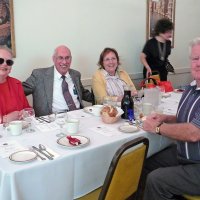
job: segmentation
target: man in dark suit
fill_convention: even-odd
[[[33,107],[35,111],[36,116],[48,115],[54,112],[64,112],[79,109],[84,107],[82,100],[89,101],[87,102],[92,102],[92,95],[89,90],[84,88],[81,82],[81,74],[77,71],[70,68],[72,59],[71,52],[66,46],[62,45],[57,47],[54,52],[53,57],[54,66],[47,68],[34,69],[30,77],[23,83],[23,87],[26,95],[33,94]]]

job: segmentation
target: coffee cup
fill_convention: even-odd
[[[68,119],[66,122],[65,126],[64,126],[68,134],[77,134],[77,133],[79,129],[79,120],[77,119]]]
[[[103,105],[95,105],[92,107],[92,111],[91,111],[93,115],[98,116],[100,116],[100,113],[103,107]]]
[[[22,133],[22,121],[11,121],[13,122],[9,122],[9,124],[7,128],[5,129],[9,132],[10,132],[11,135],[16,136],[23,134]]]
[[[144,116],[146,116],[150,114],[151,114],[152,110],[153,112],[153,107],[151,103],[143,103],[142,108],[142,109]]]

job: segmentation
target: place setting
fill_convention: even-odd
[[[24,148],[18,151],[13,152],[9,157],[9,158],[12,162],[21,163],[26,163],[31,162],[36,160],[41,161],[50,160],[50,161],[55,159],[61,156],[54,151],[45,145],[41,144],[33,146],[32,146],[31,146],[27,148]]]
[[[10,141],[2,142],[0,145],[0,157],[8,159],[7,158],[11,161],[17,163],[25,163],[30,162],[34,160],[36,160],[37,156],[34,152],[28,149],[27,149],[17,142],[17,141],[12,140]]]
[[[61,146],[69,149],[73,149],[85,147],[89,145],[90,141],[91,140],[87,137],[80,135],[67,135],[62,137],[58,139],[57,140],[57,144]]]
[[[59,118],[59,121],[56,121],[56,123],[60,124],[59,133],[55,135],[59,138],[56,141],[59,146],[64,147],[69,149],[73,149],[85,147],[85,146],[89,145],[90,141],[91,140],[87,137],[78,134],[79,130],[80,120],[76,118],[72,118],[68,116],[67,118]]]

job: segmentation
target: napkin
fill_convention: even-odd
[[[41,123],[35,124],[35,127],[42,132],[53,131],[58,130],[60,127],[54,122],[50,123]]]
[[[93,127],[89,129],[95,132],[103,135],[106,136],[111,137],[109,136],[114,136],[122,134],[122,133],[119,132],[115,129],[117,128],[108,127],[104,125],[100,125],[95,127]]]

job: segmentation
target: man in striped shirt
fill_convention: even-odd
[[[176,116],[160,114],[154,114],[148,117],[147,118],[143,125],[143,130],[153,133],[162,135],[176,140],[178,144],[173,145],[147,160],[146,169],[152,172],[148,175],[145,189],[144,200],[156,200],[181,199],[184,194],[200,196],[200,38],[196,38],[191,42],[190,49],[191,71],[194,80],[186,89],[181,98]]]

